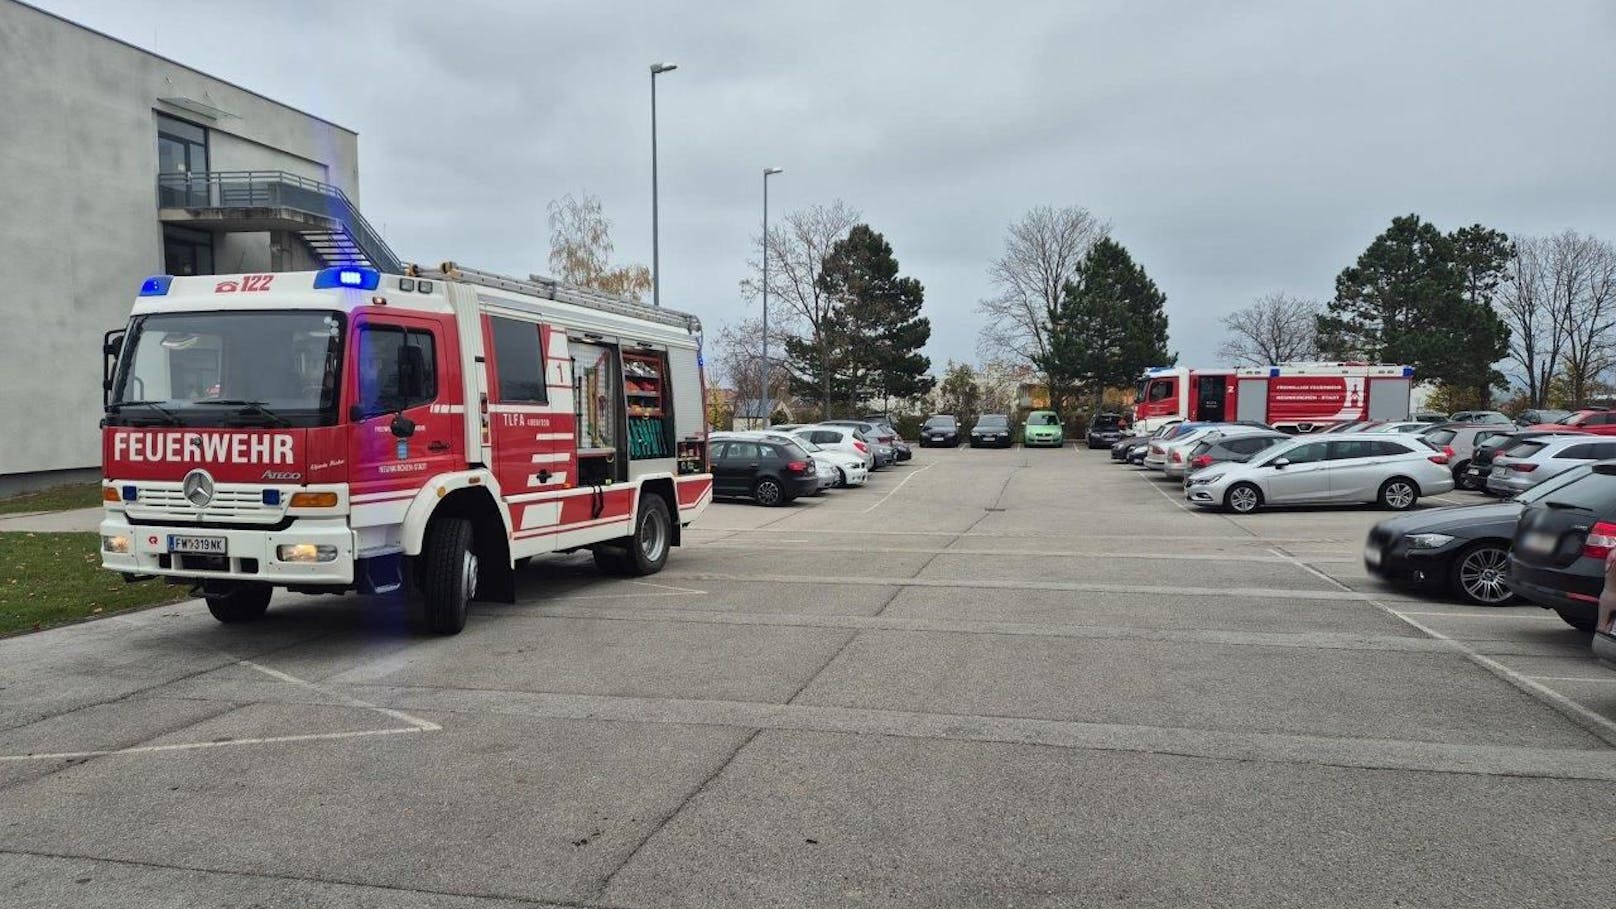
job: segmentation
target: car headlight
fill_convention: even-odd
[[[1410,549],[1436,549],[1451,543],[1455,538],[1454,536],[1440,533],[1421,533],[1406,535],[1406,539]]]
[[[1224,475],[1223,473],[1215,473],[1208,475],[1197,474],[1190,477],[1190,485],[1209,485],[1220,481]]]

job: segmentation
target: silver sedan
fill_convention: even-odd
[[[1269,449],[1245,463],[1215,464],[1192,475],[1185,487],[1186,499],[1196,505],[1222,508],[1244,515],[1266,505],[1376,503],[1393,511],[1411,508],[1420,496],[1451,492],[1454,481],[1447,465],[1449,456],[1420,439],[1396,434],[1344,433],[1323,437],[1305,437]]]

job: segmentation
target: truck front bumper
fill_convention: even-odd
[[[341,520],[297,519],[284,529],[220,529],[185,526],[131,524],[124,515],[110,512],[100,525],[102,568],[126,574],[209,580],[256,581],[280,585],[347,585],[353,583],[356,546],[354,533]],[[215,538],[224,540],[224,553],[216,556],[173,552],[173,537]],[[326,561],[283,561],[278,558],[279,547],[303,544],[329,548],[335,555]],[[109,543],[121,540],[127,551],[111,551]]]

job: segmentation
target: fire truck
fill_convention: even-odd
[[[1165,367],[1147,369],[1140,382],[1134,412],[1136,431],[1149,433],[1172,421],[1261,421],[1288,432],[1308,433],[1337,422],[1360,420],[1403,420],[1409,417],[1413,370],[1412,366],[1320,362],[1216,369]]]
[[[311,272],[151,278],[142,284],[128,324],[105,338],[102,565],[131,579],[155,576],[195,586],[217,620],[238,623],[263,616],[275,588],[312,593],[408,594],[416,622],[432,633],[453,634],[463,629],[470,600],[514,601],[516,566],[538,554],[589,549],[601,570],[623,576],[659,572],[686,526],[710,504],[700,322],[696,317],[541,278],[513,278],[446,264],[389,275],[357,266]]]

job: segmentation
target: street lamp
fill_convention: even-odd
[[[768,262],[769,258],[768,217],[768,177],[784,172],[782,167],[766,167],[763,171],[763,235],[762,326],[762,389],[758,402],[761,410],[767,408],[769,397],[770,362],[768,351]]]
[[[656,95],[656,75],[678,69],[675,63],[662,62],[650,64],[651,88],[651,136],[652,158],[653,258],[652,270],[653,284],[653,305],[660,306],[660,279],[658,233],[658,195],[657,152]]]

